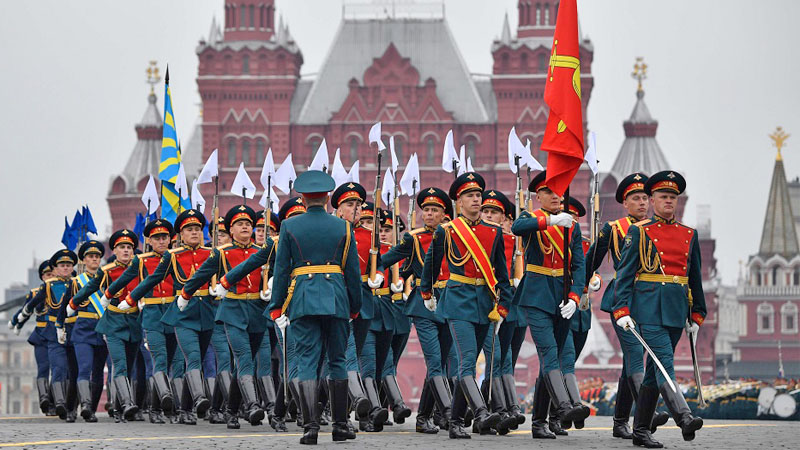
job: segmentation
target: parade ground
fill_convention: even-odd
[[[52,417],[10,417],[0,419],[0,448],[61,449],[84,449],[107,448],[120,449],[273,448],[297,447],[302,430],[288,423],[289,433],[268,432],[266,426],[252,427],[243,424],[241,430],[228,430],[223,426],[211,426],[201,421],[199,426],[155,425],[144,422],[132,422],[118,426],[105,414],[101,414],[97,424],[75,423],[71,425]],[[437,435],[425,435],[414,432],[414,415],[405,424],[388,427],[381,433],[358,433],[356,440],[337,444],[342,448],[432,448],[445,449],[490,447],[509,449],[539,447],[550,449],[601,449],[634,448],[630,440],[611,438],[611,418],[591,416],[582,430],[569,430],[570,435],[553,440],[533,440],[530,436],[530,421],[503,437],[473,435],[471,440],[450,440],[443,430]],[[795,422],[766,421],[708,420],[694,442],[684,442],[679,431],[671,420],[653,436],[670,449],[704,448],[709,449],[739,449],[796,448],[800,426]],[[333,445],[330,439],[330,425],[323,428],[318,441],[321,446]]]

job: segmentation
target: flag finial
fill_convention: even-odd
[[[157,61],[151,60],[146,70],[147,78],[147,83],[150,84],[151,89],[150,94],[154,94],[154,86],[159,83],[161,79],[160,76],[159,69],[157,65]]]
[[[785,132],[781,126],[779,126],[775,129],[777,130],[768,136],[773,140],[774,145],[777,149],[777,153],[776,160],[781,162],[782,158],[781,150],[785,145],[784,143],[791,135]]]
[[[647,69],[648,67],[646,63],[644,63],[643,57],[637,57],[634,66],[634,70],[630,76],[638,81],[637,92],[643,92],[642,81],[647,78]]]

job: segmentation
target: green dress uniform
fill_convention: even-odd
[[[643,338],[664,366],[670,378],[674,379],[673,354],[687,321],[701,325],[707,313],[702,283],[700,250],[696,231],[672,219],[666,219],[655,215],[652,219],[632,225],[625,239],[616,281],[613,315],[616,320],[630,314]],[[695,431],[702,426],[702,419],[693,417],[680,390],[672,391],[662,373],[657,370],[652,360],[648,358],[643,382],[639,392],[634,425],[634,441],[649,440],[649,425],[660,392],[675,421],[681,428],[685,441],[694,439]],[[673,171],[664,171],[651,176],[645,184],[645,190],[649,195],[660,190],[680,195],[685,188],[685,181],[681,175]]]
[[[541,209],[531,212],[523,211],[512,226],[512,232],[523,239],[526,267],[525,274],[515,294],[514,303],[522,308],[536,346],[540,365],[540,371],[534,395],[534,413],[532,419],[532,434],[534,438],[555,438],[547,429],[547,411],[552,400],[560,426],[567,428],[575,421],[585,420],[589,412],[580,405],[580,398],[571,399],[564,383],[560,363],[560,358],[567,336],[570,332],[571,320],[562,317],[560,306],[564,297],[563,227],[549,226],[551,212]],[[568,231],[570,236],[568,253],[569,269],[569,301],[574,301],[577,307],[585,284],[585,265],[580,226],[576,222]],[[546,189],[546,171],[541,171],[531,182],[528,188],[531,193]]]
[[[236,415],[240,403],[244,403],[247,419],[253,425],[259,424],[264,417],[264,412],[258,401],[254,380],[255,371],[254,358],[264,338],[267,324],[262,315],[264,310],[264,302],[261,297],[262,277],[260,269],[250,273],[236,285],[228,283],[224,275],[261,249],[251,242],[242,243],[235,240],[231,243],[212,250],[208,258],[185,284],[179,295],[187,301],[216,275],[219,279],[219,283],[227,292],[218,307],[215,320],[224,324],[230,347],[234,356],[238,383],[232,383],[230,387],[228,407],[232,415],[228,423],[229,428],[238,428],[239,424]],[[243,205],[232,208],[226,215],[226,228],[232,231],[232,225],[241,220],[249,221],[253,225],[256,221],[256,215],[252,208]],[[266,240],[267,248],[274,248],[272,241]]]
[[[327,356],[330,398],[333,423],[333,440],[338,441],[356,437],[347,425],[348,382],[345,362],[349,331],[348,320],[357,316],[361,306],[360,270],[351,224],[328,214],[322,206],[310,206],[305,214],[289,219],[282,224],[276,258],[272,297],[268,309],[273,320],[285,315],[292,323],[298,362],[300,385],[300,402],[304,420],[305,433],[300,443],[316,444],[319,427],[320,410],[317,406],[318,385],[316,368],[324,349]],[[323,172],[309,171],[299,176],[295,184],[296,191],[307,196],[320,196],[333,190],[335,186],[332,178]]]
[[[450,438],[463,438],[469,436],[463,429],[463,420],[466,409],[466,400],[470,403],[476,418],[475,428],[486,433],[502,419],[499,415],[488,411],[475,379],[475,369],[478,353],[490,329],[490,318],[495,321],[506,315],[511,302],[512,295],[505,255],[503,234],[500,228],[478,219],[473,221],[461,216],[452,221],[437,227],[431,244],[426,254],[420,289],[422,298],[427,300],[432,297],[434,273],[438,273],[446,255],[449,273],[445,298],[440,308],[450,330],[458,356],[458,375],[459,381],[453,394],[450,429]],[[458,177],[450,187],[449,197],[454,200],[467,193],[484,190],[485,182],[478,173],[466,172]]]

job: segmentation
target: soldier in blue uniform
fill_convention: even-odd
[[[175,299],[175,293],[172,279],[163,280],[146,290],[140,290],[136,300],[130,295],[131,289],[117,307],[124,312],[137,304],[140,312],[140,321],[153,363],[153,381],[141,379],[141,384],[147,383],[156,388],[158,401],[151,405],[150,418],[151,423],[165,423],[162,411],[170,411],[173,406],[173,398],[182,396],[183,384],[180,377],[174,377],[176,392],[172,393],[169,385],[164,383],[168,371],[173,361],[177,345],[173,327],[162,324],[161,318]],[[106,290],[106,297],[113,297],[128,286],[137,286],[150,275],[154,273],[164,255],[168,253],[169,247],[173,234],[173,225],[164,219],[156,219],[145,226],[144,235],[153,251],[135,256],[124,272]],[[205,413],[205,408],[200,413]]]
[[[64,295],[69,286],[73,268],[77,261],[77,255],[71,250],[63,249],[56,252],[50,259],[50,265],[53,269],[54,278],[48,280],[42,284],[35,296],[26,303],[17,318],[19,322],[23,322],[42,306],[46,312],[48,323],[44,330],[43,335],[47,343],[48,355],[51,373],[51,384],[56,413],[64,421],[67,417],[66,392],[67,373],[66,332],[63,326],[57,326],[58,313],[62,305]]]
[[[442,223],[446,211],[450,212],[452,204],[446,193],[441,189],[430,187],[421,191],[417,196],[416,203],[422,211],[423,227],[405,233],[400,243],[381,256],[382,263],[389,266],[406,259],[404,270],[414,276],[415,284],[406,302],[405,312],[413,321],[426,363],[426,379],[422,390],[416,422],[416,432],[431,434],[439,432],[432,420],[433,409],[436,404],[445,420],[439,424],[442,428],[447,427],[450,418],[451,394],[445,376],[443,357],[448,355],[452,342],[452,338],[443,318],[437,312],[432,300],[423,301],[419,294],[424,258],[432,239],[434,230]],[[436,278],[433,287],[436,298],[442,299],[448,275],[447,267],[443,265],[443,270],[434,274]]]
[[[536,347],[540,364],[540,371],[534,394],[534,413],[532,419],[532,437],[554,439],[555,435],[547,430],[548,409],[551,402],[562,427],[568,427],[572,422],[584,420],[588,415],[584,407],[573,405],[564,385],[559,359],[570,328],[570,320],[577,309],[584,286],[585,267],[580,227],[568,212],[562,212],[562,198],[546,186],[546,171],[542,171],[534,177],[528,188],[530,192],[535,192],[542,208],[531,212],[523,211],[512,226],[512,232],[523,239],[526,267],[525,274],[515,294],[514,303],[522,307]],[[564,301],[563,227],[568,227],[570,235],[570,245],[567,257],[569,264],[569,298]]]
[[[51,401],[50,376],[50,365],[47,350],[47,342],[44,336],[44,331],[48,324],[47,307],[43,304],[34,310],[35,320],[35,327],[28,339],[28,343],[34,347],[34,355],[37,366],[37,377],[36,381],[40,410],[47,415],[55,415],[55,409]],[[27,319],[18,322],[18,318],[24,307],[39,291],[41,287],[36,287],[27,294],[22,307],[14,314],[8,324],[17,336]],[[53,271],[49,259],[39,264],[38,271],[40,281],[45,282],[54,277]]]
[[[587,252],[587,274],[594,273],[591,278],[587,277],[587,289],[592,292],[600,289],[602,281],[600,275],[595,272],[602,264],[607,254],[613,265],[614,269],[618,271],[624,241],[632,225],[646,219],[649,207],[648,196],[643,189],[648,178],[644,173],[635,172],[622,179],[616,190],[616,201],[622,204],[628,214],[624,217],[605,223],[599,233],[596,241]],[[617,326],[615,318],[612,322],[623,353],[623,365],[618,385],[618,390],[615,404],[612,435],[619,438],[632,439],[632,434],[628,422],[633,403],[637,397],[644,377],[644,350],[641,344],[632,334]],[[610,280],[603,294],[600,309],[611,316],[614,300],[615,278]],[[656,412],[653,419],[651,431],[655,432],[656,427],[664,424],[668,419],[668,414],[664,412]]]
[[[643,382],[639,390],[634,421],[633,444],[650,448],[661,448],[662,444],[652,439],[650,427],[660,391],[666,405],[676,423],[681,429],[684,440],[691,441],[703,424],[702,418],[693,416],[675,380],[673,355],[684,329],[695,336],[706,315],[706,308],[702,282],[700,250],[696,231],[676,221],[675,214],[679,196],[685,189],[685,179],[676,171],[663,171],[652,175],[643,186],[649,196],[654,215],[651,219],[638,222],[631,227],[625,239],[615,285],[613,313],[617,326],[624,329],[636,328],[663,365],[676,388],[672,389],[664,375],[656,367],[652,360],[648,358]]]
[[[105,246],[98,241],[92,240],[83,244],[78,251],[78,256],[85,266],[84,272],[72,278],[70,288],[66,292],[57,323],[63,323],[71,318],[74,322],[68,334],[68,338],[72,343],[77,362],[77,389],[81,407],[81,417],[87,422],[98,422],[95,413],[102,393],[104,369],[108,351],[102,336],[95,331],[97,324],[105,309],[100,302],[101,294],[96,292],[85,301],[79,304],[72,302],[73,296],[92,279],[98,276],[101,260],[105,252]]]
[[[449,277],[444,301],[441,307],[442,315],[448,324],[458,356],[458,383],[454,391],[449,434],[451,438],[470,438],[469,434],[462,428],[467,399],[475,415],[476,429],[483,433],[496,426],[501,419],[499,415],[488,411],[475,379],[475,369],[478,353],[487,334],[499,328],[511,302],[512,295],[505,255],[502,229],[480,220],[480,210],[485,182],[479,174],[469,171],[459,176],[450,187],[449,197],[459,203],[461,215],[452,221],[438,226],[425,258],[420,289],[422,299],[428,300],[432,299],[434,274],[440,271],[442,262],[446,255],[449,268]]]
[[[348,383],[345,357],[349,331],[348,320],[357,317],[361,304],[360,271],[353,233],[350,223],[327,214],[324,208],[329,192],[335,188],[333,179],[322,171],[307,171],[297,178],[295,188],[303,196],[308,212],[284,223],[281,230],[276,259],[272,298],[267,308],[278,326],[284,330],[291,320],[295,341],[300,383],[300,403],[303,415],[305,432],[300,444],[317,444],[320,411],[317,403],[318,383],[317,365],[324,350],[327,356],[330,398],[333,422],[333,441],[355,439],[355,433],[348,428],[346,417],[348,397]]]
[[[243,403],[246,418],[251,425],[259,425],[266,415],[257,398],[254,376],[255,372],[254,360],[263,338],[270,339],[265,333],[268,321],[264,320],[263,315],[265,298],[262,291],[262,271],[260,267],[248,274],[236,284],[228,283],[224,275],[262,248],[251,241],[253,225],[257,222],[256,213],[248,206],[242,205],[231,208],[226,215],[226,228],[233,238],[233,242],[212,250],[210,255],[195,273],[184,285],[179,295],[187,301],[215,276],[220,277],[215,291],[210,294],[223,298],[218,308],[215,320],[223,323],[230,347],[234,356],[237,382],[230,385],[228,397],[228,428],[239,429],[238,414],[239,406]],[[272,240],[266,240],[266,244],[269,249],[275,249]]]
[[[127,296],[128,290],[133,288],[132,283],[110,298],[105,294],[100,297],[100,304],[106,309],[97,324],[95,331],[104,335],[113,364],[113,385],[117,403],[114,408],[116,421],[132,420],[140,408],[133,402],[130,379],[132,375],[131,369],[139,351],[139,346],[142,339],[141,326],[138,321],[137,307],[126,310],[119,309],[119,303]],[[131,230],[123,229],[113,233],[108,241],[114,255],[114,261],[102,267],[96,277],[90,279],[72,298],[73,305],[83,304],[94,292],[103,292],[125,271],[130,264],[134,254],[134,250],[138,244],[138,238]]]

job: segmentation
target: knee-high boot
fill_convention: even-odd
[[[507,402],[509,409],[509,415],[515,417],[518,425],[524,424],[526,419],[524,414],[522,414],[517,400],[516,385],[514,378],[511,374],[502,375],[502,381]],[[511,427],[512,429],[516,429],[518,427]]]
[[[653,440],[651,433],[651,424],[658,400],[659,395],[658,390],[652,387],[645,386],[641,386],[638,391],[634,417],[633,440],[633,445],[642,446],[648,448],[662,448],[663,446],[660,442]]]
[[[429,379],[425,381],[420,397],[420,399],[416,421],[415,431],[419,433],[430,434],[437,434],[439,429],[433,422],[431,417],[434,409],[435,402],[432,383],[432,380]]]
[[[371,427],[362,428],[363,431],[372,431],[379,432],[383,430],[384,423],[388,418],[388,410],[382,407],[377,385],[374,378],[364,378],[363,381],[366,394],[371,404],[371,409],[368,416],[368,421]]]
[[[579,389],[576,377],[574,373],[569,373],[564,375],[564,382],[571,402],[574,408],[576,406],[581,408],[583,412],[582,417],[577,417],[573,422],[576,429],[583,429],[585,420],[590,414],[590,409],[582,403]]]
[[[394,423],[403,424],[406,418],[410,417],[412,412],[405,404],[395,376],[393,375],[389,375],[383,378],[383,384],[387,399],[392,409]]]
[[[348,371],[348,387],[350,399],[357,417],[364,417],[368,415],[371,407],[371,404],[364,391],[359,373],[355,371]]]
[[[133,402],[133,394],[131,389],[130,380],[125,376],[119,376],[113,379],[114,385],[114,389],[121,409],[120,412],[122,417],[126,420],[132,420],[139,409],[138,405]]]
[[[441,422],[437,424],[441,429],[445,429],[449,430],[449,423],[451,418],[452,412],[451,408],[453,401],[448,382],[443,376],[433,376],[430,381],[432,393],[438,409],[442,417]]]
[[[548,414],[550,407],[550,396],[547,390],[543,374],[536,379],[533,401],[532,426],[531,430],[533,439],[556,439],[556,435],[548,429]]]
[[[356,438],[355,432],[349,428],[347,421],[348,385],[349,381],[345,379],[339,380],[328,380],[329,403],[331,408],[332,428],[332,435],[333,441],[342,441]]]
[[[633,402],[633,397],[630,385],[623,376],[619,380],[614,412],[612,433],[613,437],[625,439],[632,439],[633,436],[628,424]]]
[[[300,405],[304,421],[304,434],[300,440],[300,444],[312,445],[316,445],[318,436],[319,427],[319,423],[318,390],[318,382],[314,380],[299,381],[299,389]]]
[[[690,441],[694,440],[696,431],[702,428],[703,424],[703,418],[692,416],[691,411],[681,391],[673,391],[671,387],[665,381],[659,388],[661,395],[676,424],[681,428],[684,441]],[[674,382],[675,386],[678,383]]]
[[[64,380],[59,382],[52,382],[50,387],[52,392],[54,401],[56,414],[58,415],[61,420],[65,420],[67,415],[66,398],[66,389]]]
[[[192,401],[193,408],[196,413],[198,418],[204,418],[210,406],[210,403],[205,394],[202,375],[199,369],[193,369],[186,372],[185,378]]]
[[[472,439],[469,433],[464,427],[464,418],[467,408],[467,400],[462,390],[462,387],[460,383],[456,383],[454,387],[452,400],[451,415],[449,422],[449,439]]]
[[[489,412],[475,380],[472,376],[460,379],[459,383],[474,414],[474,427],[482,434],[489,432],[493,428],[500,422],[501,418],[499,414]]]
[[[48,382],[47,378],[41,377],[43,378],[37,378],[36,382],[39,399],[39,406],[42,413],[47,414],[50,407],[50,398],[48,387]]]
[[[248,422],[253,426],[260,425],[265,416],[264,411],[261,407],[258,402],[253,376],[249,375],[245,375],[238,378],[239,389],[240,389],[245,412]]]
[[[642,385],[645,373],[639,372],[630,376],[628,380],[631,387],[631,391],[635,401],[638,401],[638,394]],[[650,429],[651,433],[655,433],[658,427],[666,424],[669,418],[669,414],[662,411],[657,411],[653,414]]]
[[[78,397],[80,398],[81,412],[81,416],[85,422],[92,423],[98,422],[92,406],[92,392],[89,380],[79,380],[77,384]]]

